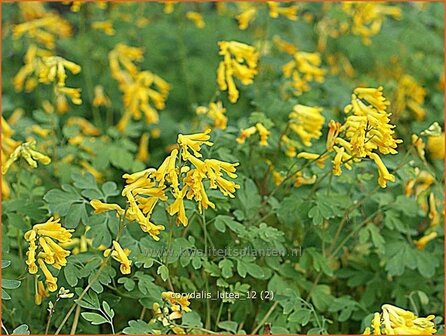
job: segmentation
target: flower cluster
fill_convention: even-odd
[[[314,138],[314,140],[319,139],[322,134],[321,130],[325,121],[325,119],[321,113],[323,108],[317,107],[311,107],[299,104],[294,106],[293,111],[289,115],[289,119],[288,126],[300,139],[305,146],[311,146],[311,142]],[[289,146],[293,144],[288,143]]]
[[[378,168],[379,175],[378,182],[381,187],[385,189],[387,181],[395,181],[394,175],[390,174],[376,151],[382,154],[396,154],[397,145],[403,141],[394,137],[394,126],[390,124],[390,114],[386,110],[389,105],[389,103],[382,94],[383,87],[377,88],[358,88],[354,90],[351,103],[344,108],[345,112],[351,114],[339,130],[344,136],[335,137],[333,149],[337,154],[333,162],[335,175],[340,175],[341,171],[341,165],[353,160],[359,160],[362,158],[368,157],[374,161]]]
[[[220,90],[225,91],[227,90],[229,95],[229,101],[232,103],[236,103],[239,97],[239,92],[234,81],[234,77],[240,80],[243,85],[248,85],[253,83],[253,79],[257,72],[258,54],[255,49],[255,48],[246,44],[234,41],[221,41],[218,43],[220,50],[219,55],[223,56],[223,60],[219,64],[217,72],[217,82]]]
[[[406,109],[410,110],[418,121],[423,121],[425,117],[426,112],[422,105],[423,105],[425,98],[426,94],[426,90],[420,85],[416,81],[413,77],[408,75],[403,75],[398,83],[398,86],[396,91],[395,108],[396,114],[403,113]]]
[[[385,16],[389,16],[395,19],[400,19],[401,15],[401,8],[390,6],[383,3],[363,2],[365,3],[351,2],[345,2],[342,5],[342,10],[352,18],[352,27],[351,29],[352,33],[361,37],[364,44],[367,45],[371,44],[370,38],[375,35],[378,34],[382,27]]]
[[[122,274],[130,274],[132,261],[128,259],[129,254],[130,256],[131,251],[128,249],[123,249],[117,241],[113,241],[113,248],[107,249],[104,252],[104,256],[106,257],[110,256],[114,259],[120,263],[120,270]]]
[[[248,138],[257,133],[258,133],[260,138],[259,145],[262,146],[268,146],[268,138],[270,134],[270,131],[261,123],[259,122],[252,126],[245,129],[241,129],[239,135],[236,139],[236,141],[240,144],[244,144],[247,138]]]
[[[395,181],[395,176],[390,174],[377,152],[384,154],[396,154],[397,145],[403,141],[394,137],[394,125],[390,125],[390,114],[386,111],[389,103],[382,94],[383,87],[377,88],[356,88],[352,96],[351,104],[347,105],[344,110],[346,114],[350,114],[343,125],[334,121],[330,121],[326,145],[327,152],[335,152],[335,156],[332,162],[333,166],[333,175],[337,176],[341,175],[343,166],[348,169],[352,168],[351,163],[358,162],[367,157],[373,160],[377,166],[379,175],[378,182],[381,187],[385,188],[388,181]],[[299,157],[311,160],[325,160],[328,155],[321,155],[305,153],[299,153]]]
[[[224,130],[227,128],[227,123],[228,119],[226,115],[226,108],[224,108],[222,102],[218,101],[219,102],[211,102],[208,107],[204,106],[200,106],[196,108],[196,113],[199,115],[204,115],[208,117],[213,123],[213,128],[218,128]]]
[[[150,320],[149,324],[153,325],[157,322],[161,322],[164,327],[169,326],[175,334],[185,334],[184,329],[174,324],[174,320],[182,319],[184,312],[190,312],[191,310],[189,307],[190,304],[188,296],[170,291],[168,292],[163,292],[161,295],[164,303],[163,306],[156,302],[153,305],[152,310],[153,314],[153,318]]]
[[[55,220],[52,216],[47,222],[34,225],[32,229],[26,232],[24,236],[25,240],[29,242],[29,248],[26,254],[27,258],[26,265],[27,263],[29,273],[36,274],[40,268],[46,280],[46,285],[49,291],[53,292],[57,290],[57,278],[52,275],[47,266],[48,264],[59,270],[68,263],[66,259],[70,254],[70,251],[66,250],[60,246],[60,244],[70,242],[71,234],[74,230],[69,230],[62,227],[60,223],[60,219]],[[38,287],[40,293],[43,289]]]
[[[157,169],[151,168],[131,174],[124,174],[127,183],[121,194],[127,199],[127,210],[122,209],[118,204],[105,204],[98,200],[92,200],[91,204],[97,213],[108,211],[116,211],[119,216],[125,215],[129,221],[136,221],[144,232],[149,233],[153,239],[158,240],[160,231],[164,230],[164,225],[156,225],[150,222],[150,217],[158,201],[168,201],[168,190],[174,198],[174,202],[167,206],[167,212],[172,216],[177,214],[177,224],[188,225],[184,204],[184,198],[197,201],[199,210],[216,207],[208,198],[203,182],[208,179],[211,189],[219,189],[225,196],[234,197],[233,193],[240,186],[235,183],[224,178],[223,171],[231,178],[237,178],[235,174],[237,163],[229,163],[213,159],[202,160],[200,151],[203,144],[211,146],[209,130],[203,133],[188,135],[179,134],[177,142],[180,149],[173,149],[170,154]]]
[[[112,75],[118,82],[120,90],[123,92],[123,102],[125,110],[123,115],[117,126],[119,130],[123,131],[132,117],[139,121],[144,114],[146,124],[153,124],[158,122],[158,110],[164,109],[166,100],[170,90],[170,86],[167,82],[157,75],[149,71],[140,71],[134,63],[143,60],[143,52],[141,48],[132,47],[119,43],[115,47],[109,54],[109,62]]]
[[[389,304],[385,304],[381,307],[382,313],[376,312],[371,322],[371,326],[366,328],[364,332],[365,335],[393,335],[397,334],[402,335],[432,335],[436,333],[435,325],[432,320],[436,317],[433,314],[426,317],[417,317],[414,313]]]
[[[77,74],[81,71],[81,67],[75,63],[58,56],[53,56],[51,52],[40,48],[32,44],[28,49],[24,58],[24,66],[18,72],[13,79],[13,83],[16,90],[21,91],[24,87],[27,92],[34,90],[39,82],[45,84],[53,84],[57,105],[66,104],[66,96],[68,96],[74,104],[78,105],[82,103],[80,96],[81,89],[77,88],[72,88],[66,87],[66,68],[72,73]]]
[[[36,150],[36,144],[35,140],[31,140],[33,141],[26,142],[16,147],[14,151],[10,155],[7,161],[2,166],[2,175],[6,174],[12,164],[16,161],[21,157],[33,168],[37,168],[37,161],[47,166],[51,161],[49,157],[41,153]]]
[[[1,125],[2,131],[1,152],[1,156],[2,170],[5,171],[6,161],[7,163],[8,159],[18,146],[20,146],[20,142],[16,141],[12,137],[14,134],[14,130],[10,126],[8,122],[2,117]],[[2,175],[1,191],[2,189],[2,196],[6,198],[10,196],[10,191],[11,193],[10,187],[8,183],[4,177],[4,172]]]
[[[310,90],[310,82],[314,81],[321,83],[324,81],[326,70],[320,68],[321,62],[321,58],[320,54],[316,52],[312,53],[300,51],[296,51],[293,55],[293,59],[287,63],[282,67],[282,71],[285,78],[292,80],[289,84],[293,89],[296,95],[299,95]]]
[[[54,49],[55,45],[55,40],[58,38],[62,38],[71,36],[72,30],[70,23],[54,12],[46,11],[44,7],[41,3],[25,2],[21,2],[19,5],[20,11],[22,16],[26,22],[18,24],[13,27],[13,38],[18,39],[23,36],[27,36],[32,40],[43,45],[48,49]]]

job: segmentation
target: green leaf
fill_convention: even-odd
[[[142,335],[143,334],[153,334],[153,330],[149,327],[148,323],[141,320],[132,320],[128,322],[129,326],[123,329],[123,333],[126,334]]]
[[[224,259],[220,261],[218,265],[219,267],[222,271],[222,276],[227,279],[233,276],[232,267],[233,269],[233,263],[231,260],[227,259]]]
[[[77,285],[78,281],[79,275],[78,271],[76,267],[69,263],[67,263],[67,264],[63,269],[64,275],[69,285],[73,287]]]
[[[99,300],[97,294],[92,291],[88,291],[83,297],[82,300],[76,299],[78,300],[75,300],[76,303],[83,308],[98,310],[100,309],[100,305]]]
[[[288,317],[288,321],[292,323],[296,323],[300,325],[305,326],[310,321],[311,315],[311,310],[306,309],[302,309],[294,312]]]
[[[8,267],[11,263],[11,261],[9,260],[2,260],[2,264],[1,268],[3,269]]]
[[[102,305],[105,313],[106,313],[110,320],[110,322],[113,318],[115,314],[113,310],[113,309],[110,308],[109,304],[105,301],[103,301]]]
[[[29,335],[30,333],[30,331],[28,325],[24,324],[21,324],[13,330],[12,334],[15,335]]]
[[[158,267],[157,272],[161,277],[163,281],[166,281],[168,279],[169,275],[169,270],[166,265],[162,265]]]
[[[20,287],[21,281],[15,280],[2,279],[1,282],[1,287],[7,289],[15,289],[19,287]]]
[[[81,313],[81,316],[92,324],[94,325],[98,325],[110,322],[106,319],[106,318],[99,314],[91,312],[85,312]]]
[[[237,329],[238,323],[234,321],[223,321],[218,323],[218,327],[221,329],[231,332],[235,334],[237,331]]]
[[[9,294],[2,288],[2,300],[10,300],[11,298]]]
[[[119,280],[118,278],[118,283],[123,284],[124,288],[128,291],[132,291],[135,287],[136,284],[134,280],[130,278],[122,277]]]

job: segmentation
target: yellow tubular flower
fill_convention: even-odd
[[[177,220],[177,224],[182,224],[183,226],[187,226],[188,224],[188,219],[185,212],[184,203],[183,201],[187,191],[187,187],[185,187],[176,195],[175,196],[175,200],[172,204],[167,207],[167,212],[172,216],[178,213]]]
[[[33,168],[37,168],[37,164],[36,160],[45,165],[47,165],[52,161],[49,157],[35,150],[36,144],[35,140],[31,140],[22,144],[16,148],[10,155],[8,159],[2,167],[2,175],[6,174],[12,164],[16,161],[22,156],[28,164]]]
[[[96,136],[100,135],[100,131],[91,123],[86,119],[81,117],[71,117],[66,121],[66,125],[70,126],[71,125],[78,125],[81,130],[83,134],[91,136]]]
[[[329,127],[329,131],[327,136],[326,147],[327,150],[331,151],[339,134],[341,128],[341,124],[340,123],[333,120],[331,120],[328,125]]]
[[[417,249],[419,250],[423,250],[428,242],[434,239],[438,236],[438,233],[434,231],[424,236],[418,240],[414,241],[415,244]]]
[[[35,242],[36,240],[36,235],[35,231],[31,230],[27,232],[26,232],[24,236],[25,240],[29,241],[29,248],[27,252],[26,253],[27,259],[25,263],[28,265],[28,270],[30,274],[36,274],[38,270],[36,263],[36,254],[37,246]]]
[[[292,78],[291,86],[294,88],[294,95],[300,95],[310,89],[309,82],[314,81],[321,83],[324,79],[326,71],[320,68],[321,62],[321,58],[319,53],[311,53],[298,51],[293,54],[293,60],[289,62],[282,67],[282,71],[285,78]]]
[[[420,158],[420,159],[425,160],[425,145],[421,137],[417,136],[416,134],[412,134],[411,140],[412,138],[412,143],[415,147],[417,151],[417,153]]]
[[[433,227],[434,227],[440,224],[440,215],[437,210],[436,200],[435,199],[435,195],[431,192],[429,196],[429,212],[430,226]]]
[[[68,242],[71,237],[71,232],[75,231],[72,229],[69,230],[62,227],[60,223],[60,218],[55,221],[52,216],[48,221],[42,224],[38,224],[34,225],[33,230],[39,235],[47,236],[57,240],[60,242]]]
[[[112,36],[116,33],[113,27],[112,22],[108,21],[96,21],[92,23],[91,27],[95,30],[99,30],[103,31],[106,35]]]
[[[48,297],[49,297],[49,293],[47,289],[45,287],[42,281],[38,280],[36,280],[35,297],[35,304],[37,305],[41,305],[42,301],[43,298]]]
[[[148,149],[149,145],[149,134],[148,132],[144,132],[141,136],[138,148],[136,159],[142,162],[147,162],[149,158],[149,153]]]
[[[205,27],[205,23],[203,19],[203,17],[200,13],[193,11],[188,11],[186,14],[186,18],[194,23],[197,28],[201,29]]]
[[[239,29],[243,30],[247,29],[250,23],[250,22],[254,20],[257,14],[257,9],[254,7],[250,7],[243,11],[238,15],[236,17],[237,22],[238,20]]]
[[[321,114],[322,108],[316,107],[311,107],[298,104],[294,106],[293,111],[289,115],[289,125],[290,129],[298,135],[302,141],[305,146],[311,146],[312,139],[318,139],[322,134],[321,130],[323,126],[325,119]]]
[[[236,139],[236,141],[240,144],[244,144],[247,138],[248,138],[257,132],[257,128],[254,126],[253,126],[246,129],[242,129],[240,130],[240,134]]]
[[[297,20],[297,16],[298,6],[292,5],[294,6],[284,7],[280,7],[279,3],[277,2],[269,1],[267,2],[269,9],[269,13],[270,17],[274,18],[278,18],[280,14],[286,17],[290,20],[295,21]]]
[[[270,133],[264,126],[263,124],[259,123],[258,122],[255,126],[259,134],[260,138],[260,146],[268,146],[268,144],[267,140]]]
[[[214,127],[220,129],[225,130],[227,126],[227,117],[225,116],[226,110],[223,106],[221,101],[219,101],[215,103],[210,103],[209,106],[207,114],[210,119],[214,121]]]
[[[209,129],[204,132],[196,134],[189,135],[185,135],[179,134],[177,141],[180,146],[182,150],[182,159],[187,160],[190,154],[189,155],[188,149],[191,149],[195,157],[203,157],[199,152],[203,144],[212,147],[213,143],[209,141],[210,137],[209,133],[212,131]]]
[[[63,266],[66,266],[67,262],[66,257],[70,256],[70,251],[65,250],[50,238],[46,237],[44,238],[40,238],[39,240],[40,242],[40,239],[44,239],[47,245],[51,250],[53,259],[54,259],[53,267],[59,269]],[[43,244],[40,245],[43,246]]]
[[[368,155],[374,161],[378,168],[379,176],[378,181],[379,185],[383,188],[386,188],[388,180],[389,181],[394,182],[395,180],[395,176],[389,173],[386,167],[379,156],[374,153],[372,153]]]
[[[92,105],[96,107],[101,106],[111,106],[111,102],[109,98],[105,95],[103,87],[100,85],[96,85],[94,89],[94,98],[92,104]]]
[[[297,158],[299,158],[316,161],[316,163],[320,168],[324,168],[325,166],[325,160],[326,160],[328,156],[326,155],[322,155],[314,153],[303,152],[299,152],[301,153],[297,154]]]
[[[123,249],[117,241],[113,241],[113,249],[111,252],[111,256],[122,265],[120,265],[120,270],[122,274],[130,274],[132,261],[128,259],[128,257],[131,252],[129,249]],[[104,253],[105,256],[108,256],[110,254],[110,250],[106,250]]]
[[[434,160],[443,160],[445,155],[445,134],[443,133],[439,136],[432,136],[428,137],[427,146],[427,148],[430,154],[430,157]]]
[[[90,201],[90,205],[94,208],[96,214],[97,214],[109,211],[116,211],[117,215],[121,216],[124,212],[124,211],[119,205],[115,204],[109,204],[101,202],[100,200],[95,199]]]
[[[333,149],[335,150],[336,154],[336,155],[333,161],[332,160],[333,166],[333,175],[338,176],[340,176],[342,173],[341,167],[343,155],[344,155],[344,148],[342,147],[340,148],[336,146],[334,146]]]
[[[56,278],[51,274],[46,265],[42,259],[38,259],[38,262],[39,266],[44,274],[44,275],[46,279],[46,283],[47,287],[50,292],[55,292],[57,289],[57,278]]]
[[[230,103],[234,103],[238,100],[239,94],[238,90],[234,82],[234,77],[240,80],[243,85],[248,85],[253,83],[253,79],[257,72],[258,53],[256,51],[254,47],[239,42],[231,41],[220,41],[218,43],[220,50],[219,55],[223,56],[223,60],[219,64],[217,72],[217,82],[220,90],[224,91],[228,90]]]

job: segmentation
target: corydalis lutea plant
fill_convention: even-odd
[[[121,195],[127,199],[126,211],[117,204],[107,204],[95,199],[90,202],[97,214],[106,211],[115,211],[120,215],[124,215],[128,220],[137,222],[143,231],[149,233],[153,239],[158,240],[160,232],[165,229],[164,225],[153,224],[150,220],[151,215],[158,202],[167,202],[167,212],[172,216],[177,215],[177,224],[188,225],[188,218],[185,210],[184,199],[192,200],[196,202],[200,212],[208,207],[215,208],[215,204],[209,200],[204,183],[209,182],[209,189],[219,189],[225,196],[234,197],[234,192],[240,187],[236,183],[225,178],[225,174],[232,179],[238,177],[235,173],[238,163],[229,163],[213,159],[206,159],[202,162],[201,145],[213,146],[213,143],[209,141],[210,137],[210,129],[202,133],[187,135],[180,134],[177,140],[178,148],[173,149],[170,154],[158,168],[150,168],[131,174],[124,174],[123,178],[127,181]],[[168,201],[173,197],[173,203]]]
[[[388,304],[383,304],[381,313],[377,312],[375,313],[370,326],[366,328],[363,334],[368,335],[432,335],[436,333],[435,323],[433,321],[435,317],[433,314],[426,317],[418,317],[413,312]]]
[[[26,254],[27,258],[26,263],[30,274],[36,274],[40,268],[45,278],[46,286],[49,291],[53,292],[57,290],[57,279],[50,271],[46,265],[50,265],[56,269],[60,269],[68,264],[66,258],[70,255],[70,251],[64,249],[61,244],[69,242],[73,231],[64,228],[60,223],[60,219],[50,218],[47,222],[34,225],[32,229],[26,232],[24,236],[25,240],[29,243],[29,248]],[[46,296],[46,290],[41,281],[38,281],[38,275],[36,275],[36,303],[40,304],[42,297]]]
[[[357,88],[352,95],[351,103],[345,107],[344,112],[349,115],[343,124],[332,121],[329,125],[326,148],[327,153],[320,154],[323,161],[334,151],[335,155],[332,161],[333,167],[333,175],[338,176],[342,174],[342,167],[352,170],[352,164],[362,161],[365,158],[369,158],[374,161],[378,169],[378,183],[384,189],[387,185],[387,181],[395,182],[395,176],[390,174],[378,153],[385,155],[397,153],[397,145],[403,141],[394,137],[394,125],[390,124],[390,117],[391,113],[386,112],[390,102],[382,95],[383,87],[377,88]],[[299,154],[302,158],[313,159],[314,153],[303,154]]]

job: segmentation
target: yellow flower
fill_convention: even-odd
[[[384,327],[385,334],[399,334],[403,335],[414,334],[428,334],[430,335],[436,333],[435,325],[432,321],[435,316],[431,315],[424,318],[417,317],[414,313],[402,309],[388,304],[382,305],[382,316]]]
[[[395,180],[395,176],[389,173],[386,167],[379,156],[375,153],[368,154],[370,155],[368,156],[374,161],[378,168],[379,176],[378,181],[379,185],[383,188],[385,188],[388,181],[394,182]]]
[[[254,47],[239,42],[231,41],[220,41],[218,43],[220,50],[219,55],[223,56],[223,60],[219,64],[217,72],[217,82],[220,90],[225,91],[227,90],[229,95],[229,102],[234,103],[239,99],[239,92],[234,81],[234,77],[240,80],[243,85],[248,85],[253,83],[253,79],[257,72],[258,53],[256,51]]]
[[[205,27],[205,23],[203,19],[203,17],[200,13],[193,11],[189,11],[187,12],[186,13],[186,18],[190,20],[194,23],[197,28],[201,29]]]
[[[273,37],[273,42],[279,50],[280,50],[291,55],[292,55],[298,52],[298,50],[296,46],[282,39],[278,36],[277,35]]]
[[[415,134],[412,134],[411,140],[412,138],[412,144],[414,145],[418,155],[422,160],[425,160],[425,144],[421,137]]]
[[[324,79],[326,71],[320,68],[321,62],[321,58],[319,53],[312,53],[297,51],[293,55],[293,59],[282,67],[282,71],[285,78],[292,78],[291,86],[294,88],[295,95],[300,95],[310,89],[309,82],[314,81],[321,83]]]
[[[259,134],[260,138],[260,146],[268,146],[268,144],[267,140],[270,133],[264,126],[263,124],[259,123],[258,122],[255,126]]]
[[[187,187],[185,187],[175,195],[175,200],[172,204],[167,207],[167,212],[172,216],[178,213],[177,220],[177,224],[182,224],[183,226],[187,226],[188,224],[188,219],[185,212],[184,203],[183,201],[187,191]]]
[[[111,106],[111,102],[109,98],[105,95],[103,87],[100,85],[96,85],[94,89],[94,98],[92,104],[94,107],[103,106]]]
[[[199,152],[203,144],[212,147],[213,143],[209,141],[210,137],[209,133],[212,131],[209,129],[204,132],[195,134],[185,135],[179,134],[177,141],[180,146],[182,150],[182,156],[184,160],[187,160],[190,154],[189,155],[188,149],[191,149],[195,157],[203,157]]]
[[[336,146],[334,146],[333,149],[335,150],[336,154],[336,155],[332,163],[333,163],[333,175],[337,176],[341,175],[342,171],[341,170],[342,159],[344,154],[344,150],[346,150],[342,147],[340,148]]]
[[[394,110],[396,115],[398,115],[409,109],[415,117],[416,120],[420,121],[424,120],[426,112],[422,106],[424,102],[426,94],[426,90],[420,85],[416,81],[412,76],[408,75],[403,75],[399,81],[396,93],[395,106]]]
[[[104,203],[99,200],[95,199],[94,199],[90,201],[90,205],[94,208],[96,214],[97,214],[109,211],[116,211],[117,215],[121,216],[124,212],[124,211],[119,205],[115,204],[110,204]]]
[[[435,195],[431,192],[429,196],[429,214],[428,214],[430,221],[430,226],[433,227],[434,227],[440,224],[440,215],[437,210]]]
[[[144,132],[141,136],[138,148],[136,159],[142,162],[147,162],[149,158],[149,153],[148,149],[149,145],[149,134],[148,132]]]
[[[317,165],[321,168],[324,168],[325,166],[325,160],[326,160],[328,156],[326,155],[322,155],[314,153],[303,152],[299,152],[301,153],[297,154],[297,158],[301,158],[309,160],[315,161]]]
[[[167,14],[171,14],[173,12],[174,8],[174,5],[178,2],[176,1],[165,1],[164,6],[164,13]]]
[[[280,6],[279,2],[268,1],[267,3],[269,7],[269,13],[270,17],[274,18],[278,18],[280,14],[281,15],[285,16],[290,20],[295,21],[297,20],[297,16],[298,6],[293,5],[288,7],[280,7]]]
[[[257,132],[257,128],[254,126],[253,126],[246,129],[241,129],[240,135],[236,138],[236,141],[240,144],[244,144],[247,138],[248,138]]]
[[[168,302],[170,306],[173,311],[179,311],[181,310],[185,312],[190,312],[191,310],[189,307],[190,303],[187,295],[177,294],[173,292],[169,291],[167,292],[163,292],[162,294],[162,298]]]
[[[66,266],[67,262],[66,257],[70,256],[70,251],[65,250],[50,238],[48,237],[41,238],[38,239],[40,240],[44,240],[47,245],[50,249],[51,250],[52,258],[54,259],[54,263],[48,263],[50,264],[54,267],[58,269],[59,269],[63,266]],[[40,246],[43,246],[42,242]]]
[[[38,259],[38,262],[39,266],[44,274],[44,275],[46,279],[46,283],[47,287],[50,292],[53,292],[57,290],[57,278],[54,277],[50,272],[47,267],[45,263],[42,259]]]
[[[178,153],[178,149],[174,149],[168,157],[164,161],[160,166],[157,171],[153,174],[155,178],[159,183],[159,186],[163,186],[166,180],[171,183],[172,187],[173,187],[175,192],[177,192],[179,184],[177,172],[176,167],[176,162]],[[194,146],[198,144],[192,141],[189,143]],[[183,151],[184,154],[187,151]]]
[[[298,135],[302,141],[305,146],[311,146],[312,139],[318,139],[322,134],[321,130],[323,126],[325,119],[321,114],[322,108],[316,107],[311,107],[298,104],[294,106],[293,111],[289,115],[289,125],[290,129]]]
[[[39,235],[50,237],[59,241],[60,242],[68,242],[71,237],[71,232],[75,231],[72,229],[66,229],[61,226],[60,222],[60,218],[55,221],[52,216],[48,221],[42,224],[37,224],[33,226],[33,230]]]
[[[70,117],[66,122],[67,127],[68,126],[75,125],[79,126],[79,127],[83,134],[90,136],[96,136],[100,135],[100,132],[98,128],[97,128],[91,123],[86,119],[81,117]]]
[[[2,167],[2,174],[5,175],[13,163],[21,157],[23,157],[28,164],[33,168],[37,168],[37,161],[47,166],[51,161],[49,157],[35,150],[36,144],[35,140],[23,143],[19,146],[13,151],[8,159]]]
[[[109,249],[104,251],[104,256],[106,257],[110,255],[117,261],[121,264],[120,266],[120,270],[122,274],[130,274],[131,272],[131,267],[132,261],[128,259],[129,254],[130,256],[131,251],[128,249],[123,249],[117,241],[113,241],[113,249]]]
[[[95,30],[101,30],[107,35],[111,36],[115,35],[115,31],[113,27],[112,22],[108,21],[96,21],[92,23],[91,27]]]
[[[198,204],[201,212],[203,208],[206,209],[210,206],[211,208],[215,208],[215,204],[209,200],[207,195],[202,181],[204,176],[204,173],[198,169],[191,169],[186,173],[186,177],[184,179],[184,183],[190,188],[185,196],[189,199],[194,199]],[[193,158],[192,155],[189,159]]]
[[[221,101],[219,101],[215,103],[213,102],[209,104],[209,108],[207,114],[210,119],[214,121],[214,127],[220,129],[225,130],[227,126],[227,117],[225,116],[226,110],[223,106]]]
[[[29,248],[27,252],[26,253],[27,259],[25,263],[28,265],[28,270],[30,274],[36,274],[38,270],[36,263],[36,254],[37,246],[35,242],[36,240],[36,235],[35,231],[31,230],[27,232],[26,232],[24,236],[25,240],[29,241]]]
[[[257,9],[254,7],[249,7],[244,10],[238,15],[236,17],[240,29],[243,30],[247,29],[251,21],[254,20],[257,14]]]
[[[41,65],[39,71],[39,81],[45,84],[48,84],[54,82],[61,87],[65,87],[65,81],[67,77],[65,69],[68,69],[72,74],[77,74],[81,71],[81,67],[75,63],[58,56],[50,56],[48,57],[42,57],[41,61]]]
[[[433,231],[428,234],[423,236],[423,237],[418,240],[414,241],[415,244],[417,249],[419,250],[423,250],[428,242],[434,239],[438,236],[437,232]]]
[[[41,305],[42,301],[43,298],[48,297],[49,297],[49,293],[47,289],[45,287],[42,281],[38,280],[36,280],[35,297],[35,304],[37,305]]]
[[[326,147],[327,150],[332,150],[336,140],[339,134],[341,128],[341,124],[340,123],[333,120],[331,120],[328,125],[329,127],[329,131],[327,136]]]
[[[57,87],[55,87],[55,88],[56,99],[65,99],[65,95],[69,97],[73,104],[78,105],[82,104],[81,93],[81,89],[79,88]],[[64,113],[66,111],[67,107],[60,107],[58,102],[58,110],[60,113]],[[66,105],[66,100],[62,103]]]
[[[432,136],[428,137],[427,146],[427,148],[430,154],[430,157],[434,160],[442,160],[444,159],[445,151],[445,136],[443,132],[440,136]]]

